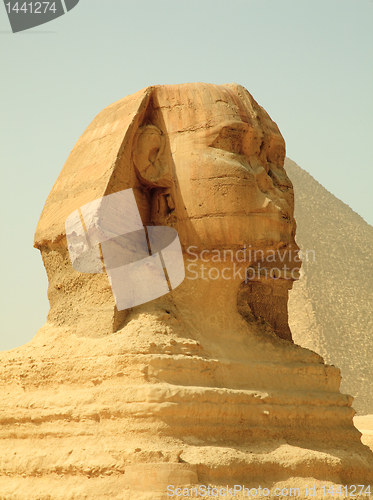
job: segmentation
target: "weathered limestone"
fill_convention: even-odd
[[[78,499],[82,498],[165,499],[167,484],[209,485],[244,484],[248,487],[341,483],[346,484],[373,480],[373,457],[353,425],[352,398],[339,392],[340,371],[325,364],[319,355],[293,344],[287,321],[287,295],[297,267],[292,186],[283,168],[285,145],[276,125],[245,89],[237,85],[198,84],[149,87],[104,109],[82,135],[68,159],[46,203],[35,236],[35,246],[39,248],[48,274],[50,309],[47,323],[27,346],[2,354],[1,380],[3,397],[0,410],[2,459],[0,486],[4,499]],[[95,199],[132,187],[144,225],[169,225],[178,230],[187,269],[185,282],[164,297],[125,311],[117,310],[106,274],[81,274],[72,268],[67,249],[64,222],[73,211]],[[276,255],[264,265],[253,252],[243,263],[236,253],[246,248]],[[261,263],[263,272],[247,283],[239,270],[248,267],[256,271]],[[213,250],[225,251],[234,258],[213,262]],[[278,267],[279,279],[264,276]],[[198,280],[188,267],[198,271]],[[202,265],[207,278],[201,278]]]

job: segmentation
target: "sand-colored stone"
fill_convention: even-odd
[[[326,365],[318,354],[293,344],[287,320],[287,293],[293,282],[287,274],[299,264],[284,253],[296,249],[292,186],[283,167],[286,146],[277,126],[244,88],[236,85],[189,84],[151,87],[109,106],[94,119],[71,153],[47,201],[36,231],[35,244],[41,251],[49,281],[50,312],[46,324],[28,345],[1,354],[1,450],[0,489],[3,500],[167,499],[167,484],[224,486],[238,484],[251,488],[300,487],[304,499],[306,485],[316,485],[321,498],[321,484],[367,484],[373,480],[373,454],[360,440],[361,433],[353,426],[352,397],[339,393],[340,369]],[[87,202],[132,187],[145,225],[168,225],[178,229],[187,268],[191,255],[187,248],[192,244],[194,253],[206,251],[194,264],[219,271],[217,279],[191,279],[189,269],[184,283],[165,296],[123,312],[117,310],[106,274],[82,274],[73,269],[68,255],[64,225],[67,216]],[[276,261],[266,265],[269,270],[285,263],[289,266],[276,281],[262,277],[245,285],[235,266],[256,268],[258,263],[253,257],[243,264],[237,259],[220,262],[204,262],[213,250],[241,250],[245,244],[253,249],[278,252]]]

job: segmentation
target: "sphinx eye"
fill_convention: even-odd
[[[211,145],[211,147],[233,153],[238,154],[243,154],[243,131],[233,128],[224,127],[221,131],[218,136]]]

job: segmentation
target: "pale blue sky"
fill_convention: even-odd
[[[371,151],[373,127],[373,57],[373,0],[161,0],[155,1],[81,0],[77,7],[59,19],[26,32],[12,35],[4,7],[0,7],[1,82],[1,126],[2,232],[1,256],[2,262],[0,350],[13,348],[30,340],[44,323],[48,309],[46,277],[39,252],[32,247],[35,228],[46,198],[75,142],[95,115],[107,105],[148,85],[199,81],[217,83],[236,82],[246,87],[277,123],[286,140],[288,155],[336,196],[346,203],[369,223],[373,225],[373,204],[372,200],[373,170]]]

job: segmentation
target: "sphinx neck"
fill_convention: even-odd
[[[237,295],[241,284],[245,279],[245,268],[241,265],[231,262],[206,262],[199,259],[192,262],[186,262],[186,274],[183,283],[173,290],[166,296],[178,312],[181,318],[198,326],[200,330],[205,332],[213,330],[217,333],[222,331],[238,329],[242,328],[242,317],[237,310]]]

